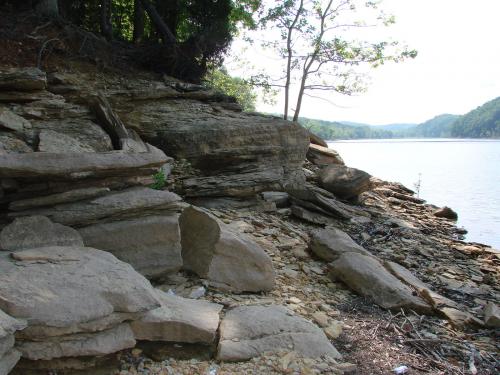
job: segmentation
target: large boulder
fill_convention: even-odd
[[[311,238],[309,247],[314,254],[325,261],[330,262],[336,259],[341,255],[348,252],[354,252],[370,256],[370,253],[358,244],[346,233],[334,227],[328,227],[324,229],[316,229],[311,232]]]
[[[136,319],[146,312],[159,306],[154,290],[148,281],[134,270],[131,266],[118,260],[110,253],[90,248],[71,246],[54,246],[18,251],[14,253],[0,252],[0,308],[13,317],[28,320],[28,327],[17,333],[17,346],[25,360],[49,360],[59,358],[109,354],[135,345],[134,336],[128,322]]]
[[[307,155],[307,159],[312,163],[319,166],[326,166],[331,164],[335,164],[344,165],[344,161],[336,151],[332,149],[311,143],[308,150]]]
[[[342,281],[350,288],[361,295],[367,297],[380,306],[387,309],[398,310],[401,308],[411,309],[423,313],[432,313],[432,307],[425,301],[414,293],[414,290],[405,284],[387,270],[377,258],[355,252],[348,252],[343,254],[335,261],[330,264],[330,275],[333,279]]]
[[[51,246],[83,246],[83,240],[79,233],[74,229],[60,224],[52,223],[47,217],[41,216],[29,216],[18,218],[12,223],[4,228],[0,233],[0,250],[17,251],[27,249]]]
[[[222,361],[242,361],[257,357],[266,352],[295,351],[301,356],[314,358],[327,355],[337,360],[342,357],[335,348],[328,340],[323,331],[312,323],[299,316],[295,316],[292,312],[281,306],[241,306],[227,312],[221,323],[220,330],[220,339],[217,358]]]
[[[320,186],[342,199],[351,199],[357,197],[357,196],[370,188],[370,180],[371,176],[367,173],[358,169],[352,168],[337,164],[333,164],[321,169],[318,174],[318,178]]]
[[[208,280],[214,285],[237,291],[268,291],[274,287],[275,275],[271,259],[260,246],[243,233],[237,233],[206,210],[190,206],[184,210],[180,218],[181,239],[182,247],[182,257],[184,261],[184,268],[191,271]]]
[[[182,266],[180,232],[177,214],[167,216],[150,216],[128,220],[124,220],[107,223],[101,223],[78,229],[86,246],[92,247],[111,252],[119,259],[132,265],[136,271],[149,278],[155,278],[170,273],[176,273]]]
[[[219,314],[223,306],[218,304],[205,301],[188,299],[173,295],[168,294],[158,289],[156,293],[161,306],[145,314],[139,319],[130,324],[137,340],[158,341],[211,344],[214,342],[219,324]]]

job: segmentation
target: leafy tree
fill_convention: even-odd
[[[296,98],[293,121],[298,121],[304,95],[313,90],[332,91],[348,95],[364,91],[365,85],[362,74],[353,68],[360,65],[378,66],[388,61],[398,62],[416,56],[416,50],[398,49],[398,43],[393,41],[359,41],[360,30],[367,28],[392,25],[395,19],[378,10],[378,2],[358,0],[286,0],[271,6],[264,6],[261,12],[260,24],[262,28],[271,31],[268,35],[274,35],[273,30],[277,37],[272,40],[264,42],[263,45],[276,51],[283,60],[283,76],[277,85],[284,89],[284,119],[288,119],[291,96],[291,87],[296,84],[298,93]],[[358,20],[361,16],[365,18],[370,10],[370,19]]]
[[[205,77],[205,81],[207,86],[212,88],[225,94],[236,98],[236,100],[242,107],[246,111],[254,111],[257,96],[251,83],[238,77],[232,77],[228,74],[226,69],[223,68],[219,69],[212,69]]]

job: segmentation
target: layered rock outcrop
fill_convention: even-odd
[[[98,97],[98,91],[110,87],[105,92],[112,106],[127,127],[137,132],[142,138],[176,159],[186,159],[199,173],[184,180],[182,186],[185,197],[248,197],[267,190],[281,190],[284,186],[296,184],[304,180],[300,169],[310,143],[308,132],[298,125],[275,117],[242,112],[240,107],[226,97],[199,86],[170,81],[135,80],[126,84],[117,78],[109,82],[89,82],[85,75],[58,74],[49,79],[49,90],[62,94],[69,100],[76,103],[84,101],[89,97]],[[78,91],[66,89],[78,85]]]

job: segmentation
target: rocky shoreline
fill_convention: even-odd
[[[340,156],[300,126],[268,116],[244,113],[231,99],[198,86],[140,72],[131,77],[82,66],[46,73],[34,68],[0,69],[0,359],[0,374],[65,374],[203,374],[246,373],[309,374],[388,373],[401,364],[413,373],[465,373],[492,374],[498,371],[499,283],[499,252],[484,245],[464,242],[450,212],[425,203],[401,184],[384,182],[354,168],[346,167]]]

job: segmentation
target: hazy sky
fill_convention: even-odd
[[[325,101],[306,97],[302,106],[301,116],[331,120],[343,120],[378,124],[411,122],[416,123],[421,122],[443,113],[463,114],[500,95],[500,0],[384,0],[382,4],[383,9],[396,16],[396,24],[386,30],[393,38],[404,42],[410,47],[418,50],[418,58],[403,63],[386,65],[371,72],[371,83],[368,92],[354,97],[347,97],[331,94],[327,97],[335,106]],[[282,112],[282,101],[278,100],[276,107],[260,104],[257,109],[267,112]],[[245,57],[255,62],[264,58],[253,48]],[[232,73],[237,74],[242,71],[229,68]],[[267,63],[270,69],[273,63],[270,59]],[[234,51],[242,45],[235,43]]]

